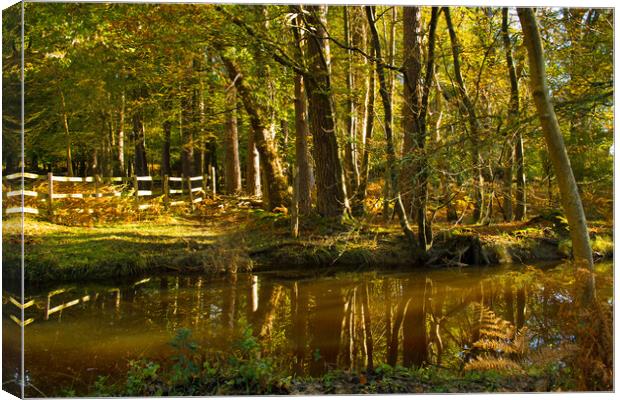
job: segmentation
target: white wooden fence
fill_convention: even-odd
[[[216,177],[215,168],[211,168],[211,177],[205,175],[190,177],[159,176],[103,177],[98,176],[76,177],[58,176],[51,173],[44,175],[24,172],[14,173],[3,177],[9,189],[13,181],[24,178],[24,186],[18,190],[10,190],[4,193],[5,199],[21,196],[34,197],[47,204],[46,211],[50,219],[54,214],[55,200],[74,198],[88,198],[119,197],[124,194],[134,196],[137,210],[145,210],[153,205],[149,203],[141,203],[141,198],[163,196],[163,203],[166,208],[185,204],[189,204],[193,210],[195,204],[200,202],[209,194],[213,199],[216,195]],[[56,193],[53,182],[78,183],[92,183],[94,187],[94,193]],[[7,207],[4,212],[5,215],[20,213],[39,214],[41,210],[36,207]],[[32,190],[25,189],[27,179],[30,184],[46,178],[48,185],[48,193],[43,193]],[[127,183],[121,191],[102,192],[101,189],[105,183]],[[155,190],[155,182],[161,182],[160,190]]]

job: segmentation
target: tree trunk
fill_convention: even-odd
[[[480,126],[476,113],[475,108],[468,95],[465,87],[461,72],[459,57],[460,47],[451,19],[449,7],[443,8],[445,18],[449,33],[452,49],[454,68],[454,72],[458,87],[459,96],[467,112],[470,131],[469,133],[472,149],[472,160],[474,175],[473,179],[474,201],[474,205],[473,218],[474,222],[478,222],[482,216],[482,212],[484,191],[484,180],[482,172],[482,163],[479,146]]]
[[[421,105],[421,91],[420,84],[422,76],[421,49],[422,36],[421,29],[421,12],[420,7],[403,7],[403,69],[404,81],[403,88],[404,92],[403,117],[403,156],[409,159],[405,164],[402,182],[403,193],[403,202],[410,216],[417,218],[416,212],[411,212],[413,201],[413,188],[411,182],[416,186],[417,182],[416,159],[421,156],[416,149],[419,132],[418,123]]]
[[[163,135],[162,152],[160,174],[162,176],[167,175],[171,175],[170,155],[171,137],[171,132],[172,122],[169,117],[169,114],[172,110],[171,104],[169,99],[165,99],[164,104],[165,120],[162,125],[164,136]]]
[[[311,212],[312,204],[311,196],[313,177],[313,172],[309,156],[308,139],[309,135],[307,117],[307,107],[303,84],[303,77],[297,74],[294,78],[295,102],[295,126],[296,130],[295,145],[296,162],[298,169],[298,178],[299,186],[297,190],[299,213],[303,215],[307,215]]]
[[[133,134],[135,142],[134,144],[135,148],[134,173],[137,176],[144,176],[148,175],[148,169],[145,145],[145,135],[144,124],[143,126],[141,111],[135,110],[132,118],[133,122]]]
[[[225,65],[230,78],[234,84],[248,114],[253,132],[255,143],[261,158],[263,170],[265,175],[265,189],[268,194],[269,200],[268,204],[269,210],[288,205],[290,200],[288,194],[286,180],[283,174],[280,161],[275,144],[272,139],[270,130],[265,121],[250,89],[246,84],[238,66],[233,61],[221,54],[221,57]]]
[[[227,96],[228,107],[232,109],[226,114],[226,125],[225,156],[224,171],[226,192],[229,194],[238,194],[241,190],[241,174],[239,156],[238,131],[236,109],[236,94],[233,87],[226,96]]]
[[[194,158],[193,147],[193,132],[194,128],[193,119],[193,107],[191,88],[185,87],[185,93],[182,94],[181,101],[181,156],[182,172],[183,176],[190,177],[194,174],[193,167]]]
[[[585,215],[575,179],[573,173],[550,95],[546,80],[544,51],[533,9],[517,8],[523,30],[524,40],[528,53],[531,90],[538,114],[550,157],[554,167],[561,196],[561,201],[570,229],[573,255],[577,268],[585,268],[593,273],[593,261]],[[587,284],[586,299],[594,299],[594,275],[590,273],[590,278]]]
[[[201,110],[202,98],[202,86],[199,80],[195,79],[193,83],[192,96],[192,130],[193,134],[192,149],[193,154],[192,165],[192,171],[194,175],[201,176],[205,173],[202,167],[202,150],[204,146],[204,132],[203,128],[204,116]],[[198,61],[194,59],[194,70],[199,71],[201,67]]]
[[[125,93],[123,92],[121,96],[121,107],[119,111],[119,120],[117,138],[117,153],[118,169],[116,173],[121,176],[126,176],[125,165],[125,155],[124,157],[125,147],[124,143],[125,137],[124,133],[125,115]]]
[[[365,111],[364,135],[363,140],[364,146],[361,165],[360,182],[357,193],[355,197],[355,202],[352,208],[354,215],[361,215],[364,211],[364,203],[366,196],[368,182],[369,166],[369,147],[373,132],[375,111],[374,109],[376,80],[375,79],[375,69],[371,67],[368,70],[368,84]],[[371,56],[374,56],[374,50],[371,48],[370,52]]]
[[[307,38],[307,56],[311,79],[306,79],[305,85],[309,107],[309,124],[313,139],[313,153],[315,165],[317,196],[317,210],[322,216],[340,218],[348,207],[343,174],[338,152],[338,146],[336,137],[335,108],[333,103],[331,83],[331,74],[329,66],[329,49],[325,27],[326,6],[307,6],[308,12],[305,16],[307,28],[315,33]]]
[[[353,92],[354,82],[352,66],[352,54],[351,50],[347,50],[346,69],[346,103],[345,107],[346,111],[346,133],[344,151],[344,160],[346,183],[350,201],[355,197],[359,183],[359,172],[357,160],[356,130],[357,126],[357,119],[356,106]],[[349,19],[348,6],[343,6],[343,12],[345,44],[350,47],[351,43],[351,33],[349,27]]]
[[[515,220],[520,221],[524,220],[526,218],[527,208],[526,183],[524,160],[523,138],[521,131],[518,131],[515,140],[515,152],[516,174],[516,197]]]
[[[162,147],[161,172],[160,170],[161,175],[171,175],[170,156],[171,127],[172,123],[167,119],[163,124],[164,137]]]
[[[512,189],[513,173],[516,145],[513,146],[514,140],[514,134],[511,138],[511,131],[515,129],[521,131],[517,125],[519,112],[519,103],[518,82],[512,55],[512,47],[508,30],[508,8],[502,8],[502,37],[505,50],[507,67],[511,88],[510,102],[508,116],[508,128],[506,142],[508,155],[504,170],[504,184],[503,207],[504,219],[509,222],[513,217],[513,194]]]
[[[409,225],[408,219],[402,201],[398,187],[398,176],[395,153],[392,135],[392,105],[389,97],[381,52],[379,37],[374,21],[374,6],[365,6],[367,18],[370,28],[376,59],[376,67],[380,88],[379,92],[384,106],[384,120],[386,140],[387,164],[390,176],[390,182],[395,201],[394,207],[398,215],[401,226],[410,246],[412,251],[416,253],[417,248],[414,234]]]
[[[246,191],[249,196],[261,196],[260,163],[259,153],[255,143],[253,131],[248,132],[247,151],[247,164]]]
[[[438,17],[438,8],[433,6],[429,31],[426,72],[421,88],[418,84],[422,75],[421,70],[421,53],[420,44],[421,40],[419,15],[421,11],[416,7],[404,7],[404,54],[406,54],[404,65],[405,73],[404,96],[405,100],[404,119],[404,136],[408,139],[405,143],[405,149],[412,159],[413,195],[413,207],[418,225],[418,243],[421,249],[426,250],[432,243],[432,231],[427,220],[428,180],[428,162],[425,150],[427,132],[426,119],[430,89],[433,81],[434,71],[434,57],[435,35]]]
[[[113,166],[114,162],[113,159],[112,148],[114,141],[114,137],[115,133],[113,125],[113,114],[107,112],[103,114],[103,130],[102,134],[103,138],[102,158],[101,167],[101,176],[113,176]]]
[[[60,96],[62,108],[62,120],[65,133],[66,159],[67,172],[67,176],[73,176],[74,172],[73,169],[71,149],[71,140],[69,128],[68,123],[68,117],[66,107],[65,98],[63,93],[61,89],[59,89]]]

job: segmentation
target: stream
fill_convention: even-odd
[[[482,307],[520,330],[527,326],[530,349],[556,345],[566,338],[559,309],[574,300],[562,284],[552,285],[540,275],[563,282],[562,267],[506,265],[493,267],[410,271],[342,272],[296,278],[274,274],[239,274],[225,278],[207,279],[198,275],[153,276],[120,283],[65,285],[34,291],[26,297],[25,321],[25,359],[28,387],[26,396],[55,395],[61,389],[71,388],[83,395],[100,375],[106,375],[113,382],[125,379],[129,360],[150,359],[165,364],[176,351],[169,343],[179,329],[186,327],[206,358],[227,355],[248,327],[259,339],[263,354],[272,358],[281,370],[296,376],[320,375],[333,368],[362,370],[371,364],[393,363],[407,366],[431,363],[455,368],[465,362],[472,345],[481,335],[477,323]],[[5,289],[3,293],[3,379],[5,390],[17,390],[12,383],[19,365],[19,326],[11,317],[19,317],[20,310],[10,300],[15,294]],[[604,278],[597,289],[599,298],[612,302],[612,262],[597,264],[597,273]]]

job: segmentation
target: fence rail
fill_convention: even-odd
[[[41,202],[47,202],[47,209],[42,210],[34,207],[9,207],[4,211],[4,215],[19,213],[41,214],[43,210],[52,220],[54,215],[55,200],[77,198],[81,199],[119,197],[124,193],[135,198],[135,206],[137,210],[147,210],[152,204],[139,202],[141,198],[145,198],[163,196],[164,207],[167,208],[185,204],[189,204],[192,209],[209,194],[212,198],[216,196],[216,180],[215,169],[212,167],[211,173],[199,176],[179,177],[165,175],[161,177],[155,176],[109,177],[94,176],[78,177],[57,176],[52,173],[45,175],[23,172],[14,173],[3,177],[5,183],[9,190],[2,194],[6,199],[21,196],[40,198]],[[93,185],[93,191],[81,193],[57,193],[54,182],[65,183],[89,183]],[[10,185],[16,180],[21,178],[33,180],[33,181],[46,179],[48,187],[47,192],[38,192],[35,188],[27,189],[23,187],[12,191]],[[101,191],[102,183],[120,183],[126,186],[120,191]],[[155,190],[155,182],[161,183],[160,190]],[[186,196],[185,199],[174,198],[174,195]],[[24,185],[34,185],[35,182],[28,182],[24,181]],[[172,181],[177,188],[170,188]],[[195,186],[195,182],[200,182],[200,186]]]

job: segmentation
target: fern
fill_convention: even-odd
[[[490,340],[485,338],[481,339],[474,343],[474,347],[482,350],[489,351],[494,351],[500,353],[510,354],[516,352],[516,350],[512,344],[499,341],[495,340]]]
[[[516,331],[515,327],[509,322],[496,316],[494,312],[484,305],[479,303],[473,303],[474,313],[479,316],[477,327],[479,339],[472,344],[472,353],[477,354],[476,357],[468,360],[464,368],[465,371],[478,370],[495,370],[502,371],[523,372],[523,369],[517,361],[528,350],[527,341],[527,328]]]
[[[477,356],[475,359],[471,360],[465,365],[464,369],[465,371],[482,370],[507,371],[514,372],[523,373],[524,371],[522,367],[516,362],[512,360],[504,358],[499,358],[491,356]]]

